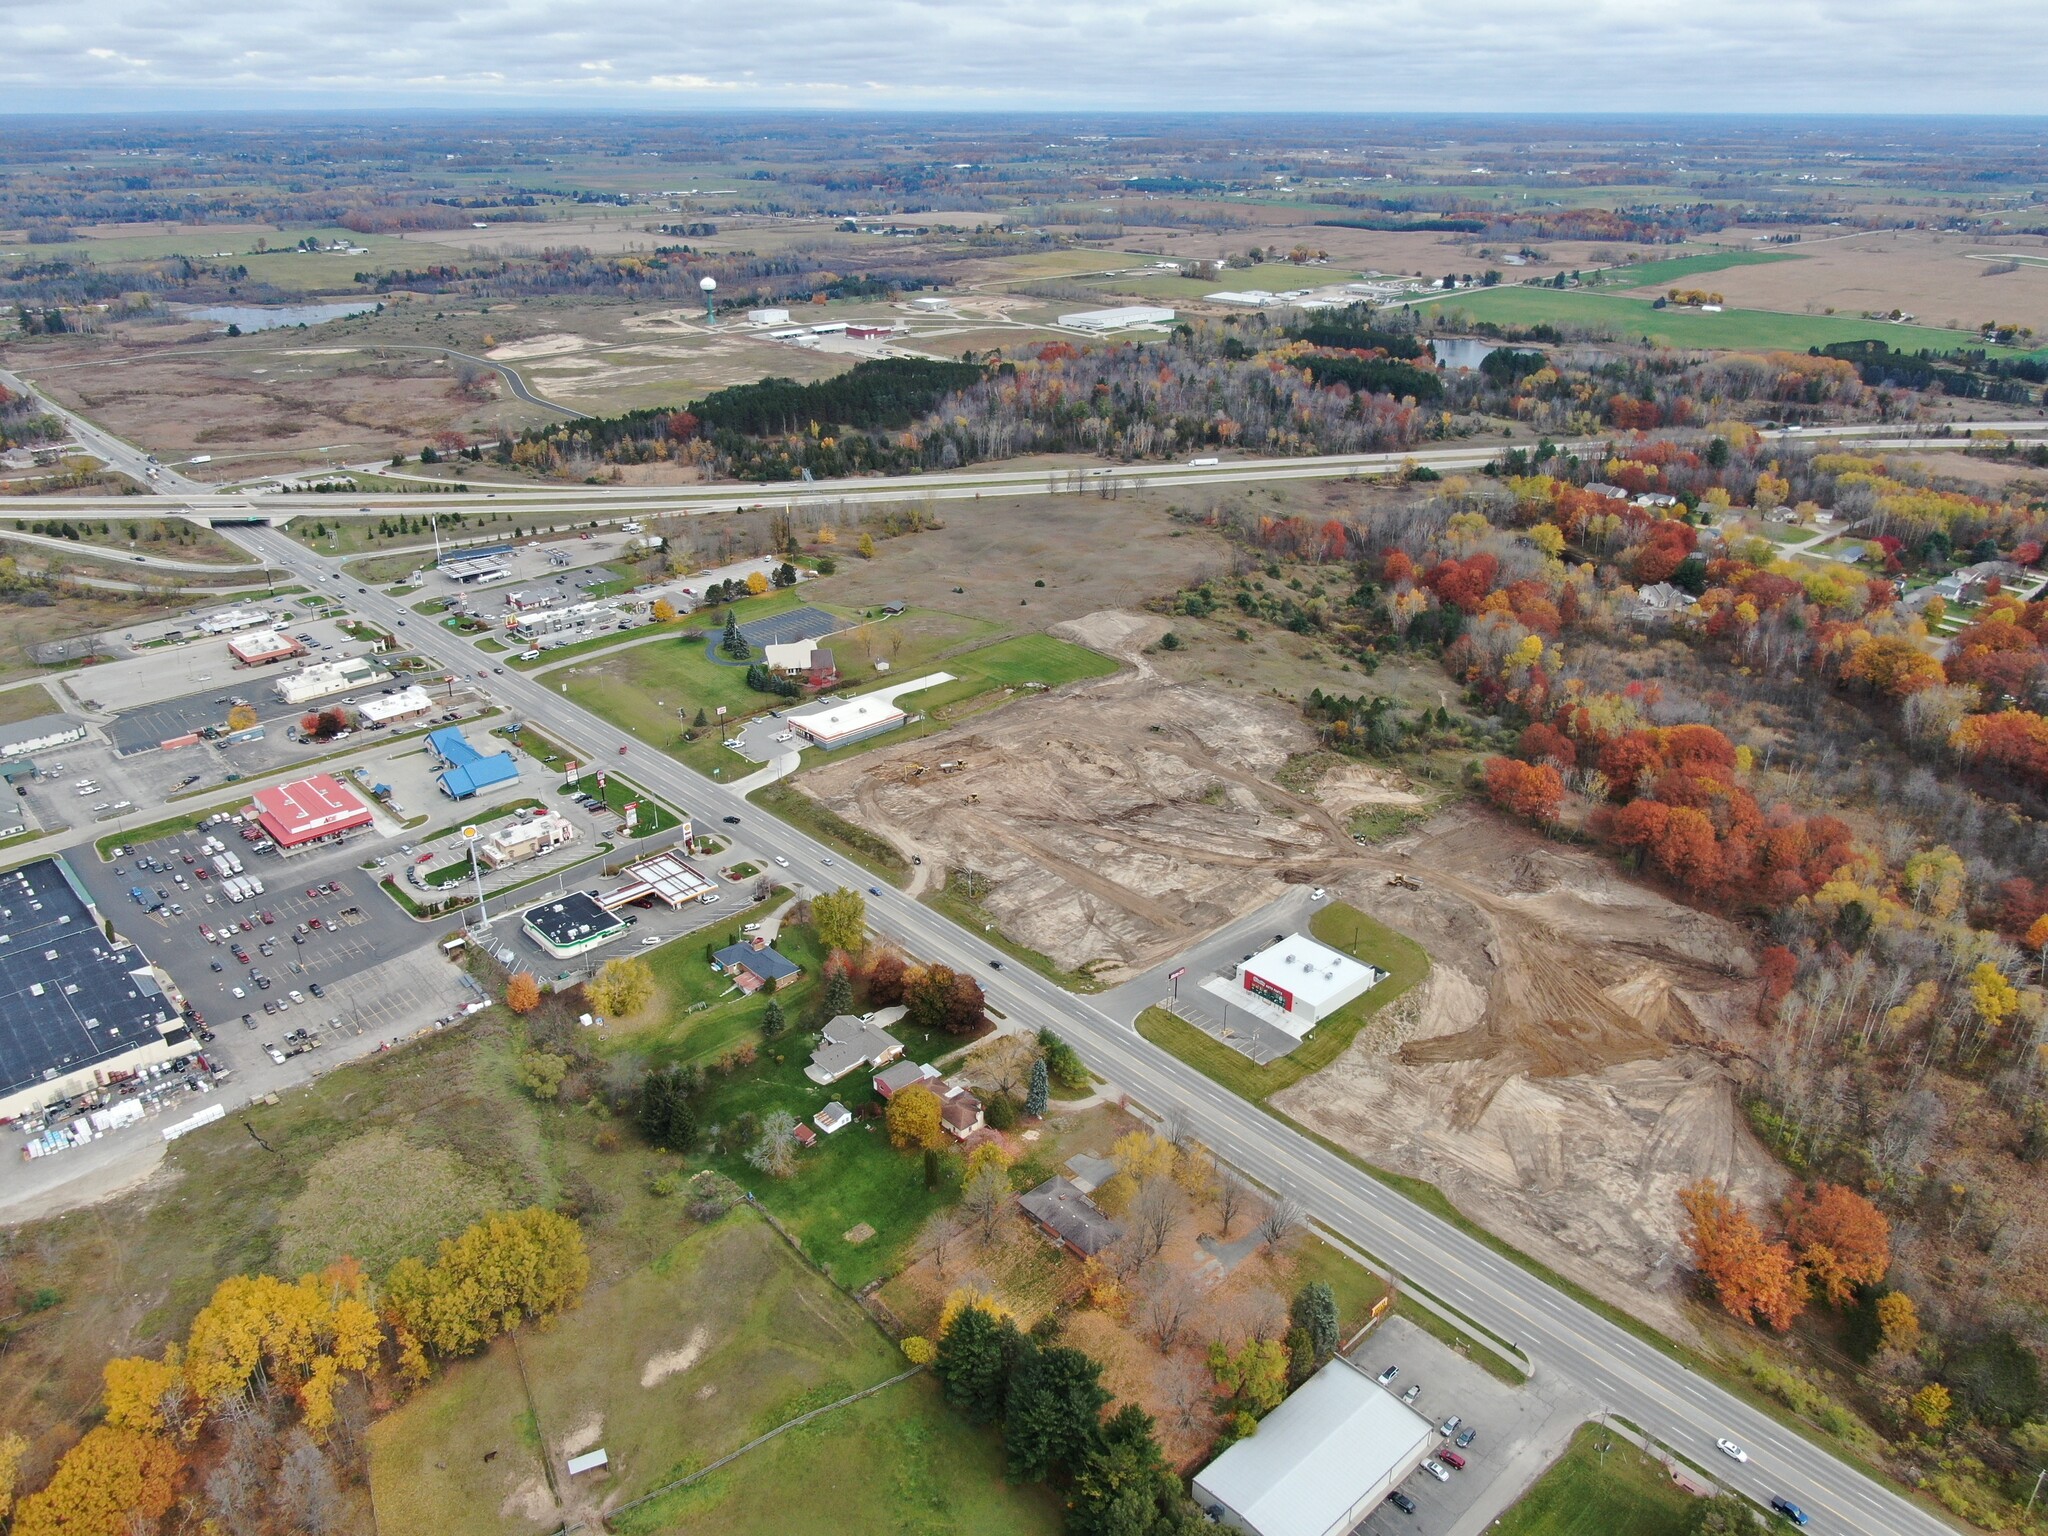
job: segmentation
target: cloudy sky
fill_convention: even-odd
[[[2048,0],[1587,0],[854,0],[793,0],[716,5],[697,0],[356,0],[0,0],[0,111],[286,106],[551,104],[663,110],[755,107],[1549,111],[2039,113],[2048,47]]]

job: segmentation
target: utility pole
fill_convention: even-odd
[[[2030,1494],[2023,1520],[2031,1520],[2031,1511],[2040,1492],[2044,1478],[2048,1478],[2048,1467],[2043,1467],[2037,1474],[2036,1482]]]

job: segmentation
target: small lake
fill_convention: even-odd
[[[379,306],[373,299],[340,302],[277,306],[215,306],[191,309],[185,312],[188,318],[213,322],[224,328],[231,324],[244,333],[304,325],[310,326],[374,311]]]
[[[1491,343],[1469,338],[1432,337],[1429,343],[1441,367],[1448,370],[1463,369],[1476,369],[1484,359],[1499,348]]]

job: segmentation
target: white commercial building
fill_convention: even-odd
[[[433,698],[419,685],[409,685],[392,693],[375,695],[361,701],[356,711],[365,725],[384,726],[410,722],[432,713],[435,707]]]
[[[1106,332],[1141,326],[1170,324],[1177,316],[1172,308],[1134,305],[1071,313],[1058,316],[1058,323],[1064,327]]]
[[[527,819],[508,824],[485,835],[478,844],[478,856],[486,864],[495,869],[528,859],[575,841],[578,834],[574,824],[553,809],[542,809]]]
[[[1299,933],[1276,941],[1244,962],[1239,973],[1242,990],[1268,1006],[1258,1012],[1298,1039],[1306,1035],[1313,1026],[1364,993],[1385,977],[1386,973]]]
[[[870,695],[842,701],[830,702],[808,710],[785,714],[786,723],[796,734],[812,744],[830,749],[901,727],[907,720],[906,714],[892,702]]]
[[[525,641],[574,630],[599,628],[616,624],[621,616],[617,604],[607,601],[588,601],[559,608],[540,609],[520,615],[510,626],[511,633]]]
[[[788,325],[791,320],[791,312],[786,308],[770,307],[748,310],[747,315],[748,322],[757,326],[767,326]]]
[[[619,872],[626,883],[615,890],[600,897],[602,903],[611,909],[649,898],[659,899],[675,910],[702,899],[716,889],[715,885],[671,849],[626,866]]]
[[[1260,1422],[1254,1435],[1234,1443],[1193,1479],[1194,1501],[1220,1523],[1260,1536],[1343,1536],[1368,1516],[1439,1444],[1434,1425],[1341,1357],[1314,1375]]]
[[[374,686],[391,681],[393,675],[367,658],[350,658],[339,661],[319,663],[279,679],[275,691],[285,703],[295,706],[355,689]]]
[[[208,634],[224,634],[271,624],[274,620],[272,614],[264,610],[251,608],[225,610],[200,620],[195,627],[201,632]]]
[[[265,629],[239,634],[228,642],[229,653],[239,665],[246,667],[270,664],[304,654],[306,647],[293,638],[273,629]]]

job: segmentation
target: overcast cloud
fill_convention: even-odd
[[[530,104],[658,109],[777,107],[1536,111],[2038,113],[2048,51],[2048,0],[1593,0],[1123,0],[772,0],[768,5],[572,0],[367,0],[346,6],[323,0],[0,0],[0,111],[396,104],[458,106]]]

